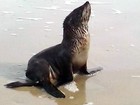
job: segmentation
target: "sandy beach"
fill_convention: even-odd
[[[91,38],[89,55],[88,62],[88,66],[89,70],[99,66],[103,67],[102,71],[93,76],[81,76],[77,75],[74,80],[79,91],[74,92],[70,91],[63,86],[62,85],[59,89],[65,93],[66,97],[65,99],[57,99],[52,97],[43,90],[44,89],[33,87],[25,87],[14,89],[8,89],[4,87],[5,84],[14,81],[22,81],[26,80],[25,73],[28,61],[33,55],[42,50],[49,47],[57,44],[61,42],[62,38],[63,30],[63,20],[72,10],[81,5],[86,1],[84,0],[60,0],[58,1],[52,0],[1,0],[0,7],[0,55],[0,101],[1,105],[140,105],[140,99],[139,101],[140,93],[140,34],[140,19],[139,21],[140,13],[140,0],[88,0],[91,4],[92,8],[92,12],[91,17],[89,23],[89,29]]]

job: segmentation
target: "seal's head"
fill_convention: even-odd
[[[73,10],[65,19],[63,24],[64,30],[65,28],[74,27],[72,28],[78,27],[82,25],[87,25],[88,23],[91,12],[91,7],[89,2],[88,1],[81,6]]]

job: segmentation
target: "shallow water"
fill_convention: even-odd
[[[26,69],[27,62],[31,56],[35,54],[39,51],[50,46],[60,43],[62,39],[63,26],[62,25],[64,19],[69,13],[71,11],[85,2],[85,0],[61,0],[57,1],[51,0],[39,0],[41,1],[33,0],[1,0],[0,7],[0,18],[1,22],[0,27],[0,89],[1,92],[0,97],[0,103],[3,105],[42,105],[46,104],[53,105],[117,105],[139,105],[140,103],[139,96],[140,98],[140,90],[139,92],[140,84],[139,85],[140,77],[140,65],[139,67],[140,59],[140,38],[139,34],[140,20],[139,21],[140,13],[139,0],[100,0],[96,1],[90,0],[92,8],[92,12],[89,24],[89,28],[91,35],[91,43],[88,62],[88,68],[91,68],[100,66],[104,68],[104,70],[96,75],[91,77],[81,76],[76,76],[75,80],[78,91],[72,92],[62,86],[60,88],[66,95],[66,99],[56,99],[50,96],[43,90],[39,88],[31,87],[25,87],[19,88],[14,90],[5,88],[3,85],[12,81],[18,80],[22,81],[26,80],[25,79],[24,73]]]

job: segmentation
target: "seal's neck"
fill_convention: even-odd
[[[64,27],[63,34],[63,41],[68,41],[68,42],[72,40],[76,40],[80,38],[84,38],[88,36],[89,35],[88,30],[88,26],[86,25],[82,25],[77,27],[70,26],[72,27]]]
[[[64,28],[64,33],[62,43],[63,47],[70,48],[68,49],[72,51],[68,51],[72,53],[71,54],[79,53],[80,52],[85,49],[86,51],[89,47],[89,37],[88,26],[80,25],[82,26],[76,27],[72,27]]]

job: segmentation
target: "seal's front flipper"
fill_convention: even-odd
[[[65,96],[61,91],[56,88],[58,87],[55,87],[52,83],[48,82],[46,83],[44,83],[42,84],[44,89],[45,89],[46,92],[57,98],[65,98]]]
[[[87,64],[86,64],[81,68],[79,73],[82,74],[87,75],[91,74],[95,74],[95,73],[100,71],[104,69],[101,67],[97,67],[92,69],[92,71],[91,69],[89,73],[87,70]]]
[[[54,86],[58,87],[62,85],[64,85],[73,81],[73,75],[72,64],[67,62],[63,65],[66,65],[64,67],[63,74],[60,76],[59,77],[56,85]]]
[[[101,67],[95,67],[97,68],[93,68],[89,73],[90,74],[94,74],[104,69]]]
[[[31,83],[33,82],[25,83],[24,83],[17,81],[18,82],[14,82],[4,85],[8,88],[15,88],[25,86],[37,86],[37,83]]]

